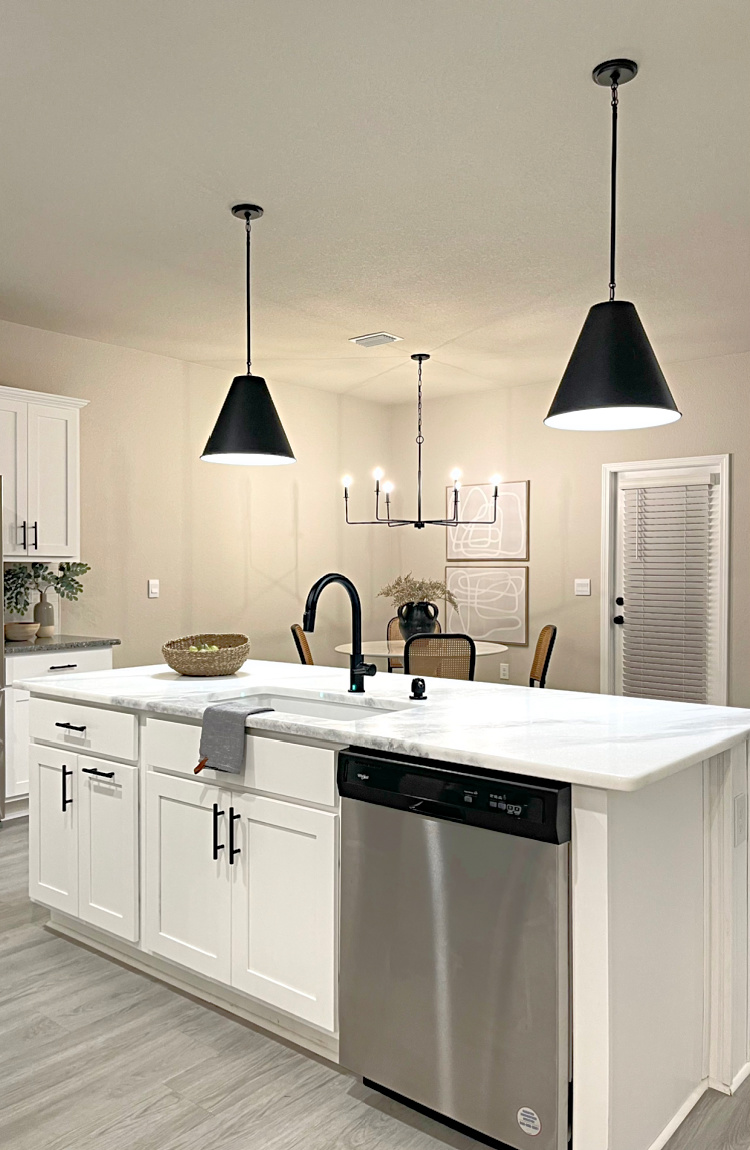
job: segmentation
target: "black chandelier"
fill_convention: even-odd
[[[201,456],[202,461],[238,465],[261,466],[289,464],[296,461],[264,378],[251,374],[251,221],[263,215],[263,208],[250,204],[240,204],[231,208],[233,215],[245,220],[246,240],[246,307],[247,373],[234,378],[213,430]]]
[[[568,430],[623,430],[668,424],[679,419],[680,415],[634,305],[629,302],[615,300],[616,197],[619,87],[635,78],[638,69],[634,60],[618,59],[601,63],[593,70],[593,79],[598,85],[610,87],[611,97],[611,182],[610,191],[609,300],[591,307],[544,423],[550,427]]]
[[[384,495],[385,515],[381,514],[381,481],[383,477],[383,470],[377,467],[373,473],[375,481],[375,519],[357,521],[349,519],[349,487],[352,481],[350,475],[343,478],[346,523],[352,525],[369,525],[382,524],[393,527],[410,525],[420,530],[428,525],[445,527],[491,525],[497,521],[497,509],[499,476],[494,476],[490,482],[494,485],[492,518],[485,520],[460,520],[460,470],[455,469],[450,473],[453,484],[451,518],[424,519],[422,512],[423,495],[422,484],[422,448],[424,441],[422,430],[422,364],[431,357],[426,353],[416,353],[410,358],[418,363],[417,438],[417,519],[396,518],[391,516],[391,494],[395,485],[388,481],[383,482],[382,489]]]

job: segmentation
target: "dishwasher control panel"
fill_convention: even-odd
[[[339,753],[338,785],[341,796],[427,816],[466,823],[470,825],[555,843],[567,842],[570,838],[570,785],[543,780],[531,781],[474,773],[467,769],[440,762],[433,764],[350,748]]]

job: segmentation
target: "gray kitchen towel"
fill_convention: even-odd
[[[208,706],[204,712],[199,754],[202,764],[211,769],[240,775],[244,767],[245,745],[245,724],[248,716],[273,711],[271,707],[259,707],[248,703],[246,699],[239,698]]]

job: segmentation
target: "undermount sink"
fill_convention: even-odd
[[[322,699],[311,695],[283,694],[272,692],[259,692],[240,696],[252,706],[272,708],[274,712],[308,717],[352,722],[369,719],[407,709],[409,704],[383,704],[365,699],[339,700]]]

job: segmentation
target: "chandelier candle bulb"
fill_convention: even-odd
[[[373,472],[373,476],[377,484],[384,476],[384,472],[382,468],[376,467]]]

